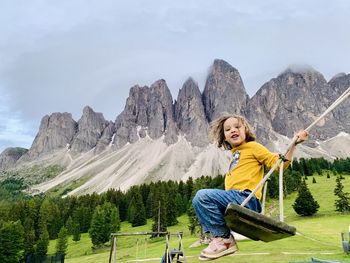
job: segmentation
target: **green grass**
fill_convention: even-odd
[[[312,257],[323,259],[334,259],[344,262],[350,262],[350,255],[345,255],[342,250],[340,238],[340,232],[348,230],[350,223],[350,214],[341,214],[334,211],[334,203],[335,197],[333,193],[335,185],[335,175],[328,179],[324,176],[315,176],[317,183],[313,184],[311,177],[307,182],[310,190],[315,198],[320,204],[320,208],[317,214],[311,217],[301,217],[296,214],[291,206],[295,199],[296,194],[288,196],[285,201],[285,221],[289,224],[294,225],[297,229],[297,235],[292,237],[268,243],[248,240],[238,242],[239,251],[233,255],[221,258],[218,262],[256,263],[271,262],[297,262],[308,261]],[[117,262],[126,262],[132,260],[146,258],[156,258],[150,262],[159,262],[165,248],[165,239],[160,239],[150,240],[144,236],[118,237],[117,242]],[[77,242],[72,241],[70,237],[66,260],[67,263],[104,263],[108,262],[109,256],[109,247],[94,251],[91,249],[92,245],[87,233],[82,235],[81,241]],[[184,234],[183,241],[187,262],[199,262],[198,257],[201,251],[205,246],[193,248],[188,248],[191,244],[198,240],[198,237],[190,235],[187,227],[188,223],[187,216],[180,216],[178,225],[167,228],[172,234],[183,230]],[[150,231],[152,223],[149,221],[147,225],[133,228],[127,223],[123,222],[121,228],[121,232],[133,232]],[[349,191],[350,187],[350,176],[345,176],[343,183],[345,191]],[[172,236],[170,241],[170,248],[178,247],[178,239]],[[49,253],[54,253],[55,240],[50,243]],[[273,206],[273,202],[269,202],[268,206]]]

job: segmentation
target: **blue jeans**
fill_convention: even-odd
[[[230,233],[230,229],[226,225],[224,218],[225,211],[228,204],[233,203],[240,205],[248,196],[251,193],[247,191],[233,190],[207,189],[203,189],[198,191],[192,201],[192,205],[203,228],[204,232],[210,232],[213,237],[228,237]],[[261,213],[261,206],[259,200],[254,196],[248,203],[245,207],[252,210]]]

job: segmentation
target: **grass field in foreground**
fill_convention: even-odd
[[[312,183],[312,178],[309,178],[308,185],[314,197],[320,203],[320,208],[317,214],[312,217],[301,217],[296,214],[291,206],[295,199],[296,194],[290,195],[285,201],[285,221],[289,224],[294,225],[297,229],[297,235],[292,237],[268,243],[246,240],[238,242],[239,251],[233,255],[220,258],[217,262],[255,263],[274,262],[296,262],[309,261],[311,257],[322,259],[333,259],[342,262],[350,262],[350,255],[345,255],[342,250],[340,235],[342,231],[348,230],[350,223],[350,214],[341,214],[334,211],[334,203],[335,197],[333,193],[335,185],[335,176],[328,179],[324,176],[315,176],[317,183]],[[131,262],[138,259],[154,259],[147,261],[154,262],[159,262],[165,248],[165,239],[160,239],[150,240],[144,236],[136,237],[119,237],[117,243],[117,262]],[[92,245],[90,239],[87,234],[83,234],[80,242],[73,242],[70,237],[67,254],[65,262],[70,263],[104,263],[108,262],[109,256],[109,247],[95,251],[91,250]],[[187,227],[188,223],[187,216],[178,217],[179,225],[167,228],[172,234],[183,230],[184,234],[183,241],[187,262],[199,262],[198,257],[201,251],[205,246],[190,248],[189,246],[198,240],[198,237],[190,235]],[[146,226],[132,228],[128,223],[122,222],[121,232],[129,232],[150,231],[152,222],[148,222]],[[350,176],[346,176],[343,182],[345,191],[349,191],[350,187]],[[178,246],[178,239],[172,236],[170,248],[174,248]],[[49,253],[54,253],[55,241],[50,243]],[[274,207],[275,203],[269,203],[266,207]]]

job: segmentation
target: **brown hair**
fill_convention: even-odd
[[[252,129],[249,124],[245,118],[239,115],[231,114],[225,114],[212,122],[210,125],[210,132],[209,137],[212,141],[216,141],[219,148],[223,147],[223,148],[231,151],[232,147],[229,143],[225,141],[224,128],[224,123],[227,119],[231,118],[235,118],[245,127],[246,139],[245,141],[247,142],[256,140],[256,137],[252,130]]]

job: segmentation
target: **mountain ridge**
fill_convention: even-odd
[[[203,92],[201,93],[197,83],[190,77],[185,81],[175,101],[164,79],[158,80],[149,87],[136,85],[131,88],[124,109],[116,118],[114,122],[105,120],[102,113],[97,113],[89,106],[84,107],[82,117],[76,122],[69,113],[55,113],[43,117],[38,133],[29,150],[18,150],[19,154],[13,154],[13,150],[6,150],[0,154],[0,169],[14,169],[34,163],[40,163],[39,159],[44,159],[48,163],[60,163],[66,168],[56,180],[69,173],[74,181],[78,178],[69,169],[79,164],[79,159],[88,156],[89,163],[114,153],[126,162],[116,170],[104,165],[93,169],[83,176],[86,189],[80,188],[82,193],[87,189],[99,191],[108,186],[91,187],[91,182],[96,180],[102,171],[110,177],[119,179],[104,179],[111,182],[109,186],[122,187],[122,178],[136,182],[174,178],[179,180],[198,175],[211,175],[215,172],[225,173],[227,159],[219,157],[220,152],[214,151],[208,139],[209,122],[224,112],[228,112],[245,116],[252,126],[261,142],[267,145],[271,150],[280,151],[288,144],[287,140],[299,129],[305,127],[321,114],[350,84],[350,74],[337,74],[328,83],[322,74],[311,68],[300,70],[287,69],[263,85],[252,98],[248,96],[238,70],[225,61],[216,59],[210,68]],[[348,140],[346,136],[335,138],[339,132],[350,133],[350,120],[345,117],[349,114],[350,102],[346,101],[321,121],[316,128],[318,133],[313,133],[307,148],[303,146],[299,156],[322,156],[328,158],[347,156],[348,151],[343,149],[334,150],[334,154],[318,148],[328,144],[326,140]],[[135,169],[118,153],[132,149],[133,154],[137,155],[135,143],[150,150],[157,145],[167,154],[156,152],[160,157],[151,170],[145,170],[143,174],[136,171],[131,175],[126,171]],[[145,162],[130,155],[135,165]],[[178,175],[172,177],[164,168],[176,174],[176,167],[180,171]],[[214,155],[204,154],[209,146]],[[47,182],[46,187],[37,187],[37,189],[50,189]],[[148,158],[147,153],[143,153],[144,159]],[[54,153],[59,153],[54,157],[48,157]],[[124,175],[119,172],[124,169]],[[135,173],[140,178],[135,178]]]

